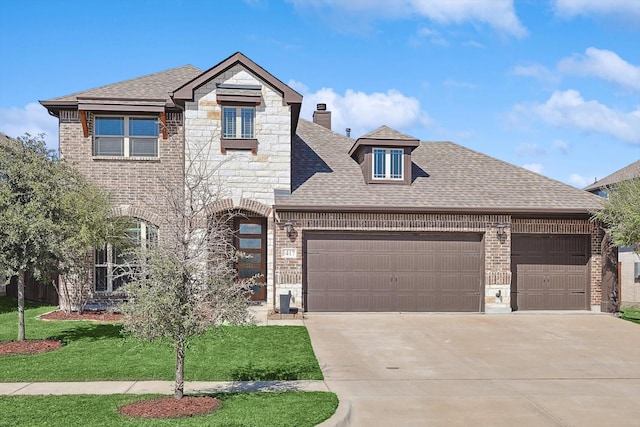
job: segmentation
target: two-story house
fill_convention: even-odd
[[[601,201],[598,197],[449,142],[425,142],[383,126],[355,140],[331,131],[331,114],[321,103],[311,122],[300,118],[302,96],[239,52],[205,71],[188,66],[41,102],[60,122],[60,153],[89,176],[116,195],[114,213],[136,219],[140,244],[164,237],[162,196],[168,182],[177,184],[192,161],[216,173],[221,196],[206,209],[210,215],[232,210],[243,213],[234,225],[237,248],[251,256],[237,267],[240,278],[260,274],[265,285],[254,288],[253,298],[275,308],[280,294],[291,292],[297,305],[308,311],[442,311],[509,312],[513,310],[566,309],[599,310],[602,300],[602,230],[590,217]],[[95,252],[95,297],[117,293],[117,248],[102,248]]]

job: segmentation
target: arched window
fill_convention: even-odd
[[[129,273],[134,266],[123,250],[108,243],[102,248],[95,249],[95,291],[107,293],[116,291],[117,289],[131,280],[131,276]],[[158,228],[146,222],[140,220],[134,219],[134,227],[127,229],[127,235],[131,240],[132,247],[146,247],[157,243],[158,239]]]

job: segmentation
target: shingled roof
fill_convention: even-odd
[[[602,179],[597,181],[590,185],[583,189],[587,191],[592,191],[602,189],[618,183],[624,181],[638,177],[640,177],[640,160],[635,162],[611,174]]]
[[[200,69],[191,65],[183,66],[152,74],[112,84],[43,101],[40,101],[41,104],[51,110],[72,106],[77,106],[79,98],[96,99],[124,99],[147,100],[164,100],[169,104],[173,104],[170,98],[169,93],[202,73]]]
[[[305,210],[360,210],[436,212],[535,213],[564,213],[587,214],[600,207],[601,199],[594,195],[450,142],[421,142],[412,154],[412,171],[413,181],[411,185],[366,185],[359,164],[347,154],[354,141],[320,126],[301,119],[294,142],[292,158],[292,195],[276,197],[276,207],[280,209]]]

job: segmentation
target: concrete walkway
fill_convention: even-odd
[[[327,426],[599,426],[639,426],[640,420],[640,326],[607,315],[583,312],[566,314],[549,313],[496,315],[426,314],[309,314],[305,321],[328,388],[340,397],[339,413],[323,424]]]
[[[173,394],[173,381],[97,381],[93,382],[38,382],[0,383],[0,395],[66,395],[89,394],[99,395],[112,394]],[[185,393],[189,394],[198,393],[239,392],[265,391],[269,392],[280,391],[329,391],[324,381],[263,381],[249,382],[185,382]]]

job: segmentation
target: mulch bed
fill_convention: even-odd
[[[63,342],[56,340],[32,340],[18,341],[0,342],[0,355],[25,354],[36,354],[56,350],[63,346]]]
[[[77,312],[67,313],[62,310],[58,310],[41,315],[39,319],[46,320],[81,320],[102,321],[107,322],[120,321],[122,318],[122,314],[118,313],[112,313],[104,311],[86,311],[81,314]]]
[[[204,397],[186,396],[181,399],[176,399],[172,396],[167,396],[148,400],[144,400],[120,407],[119,412],[124,415],[131,417],[154,418],[173,418],[193,416],[206,414],[216,411],[220,406],[220,400],[210,397]]]

